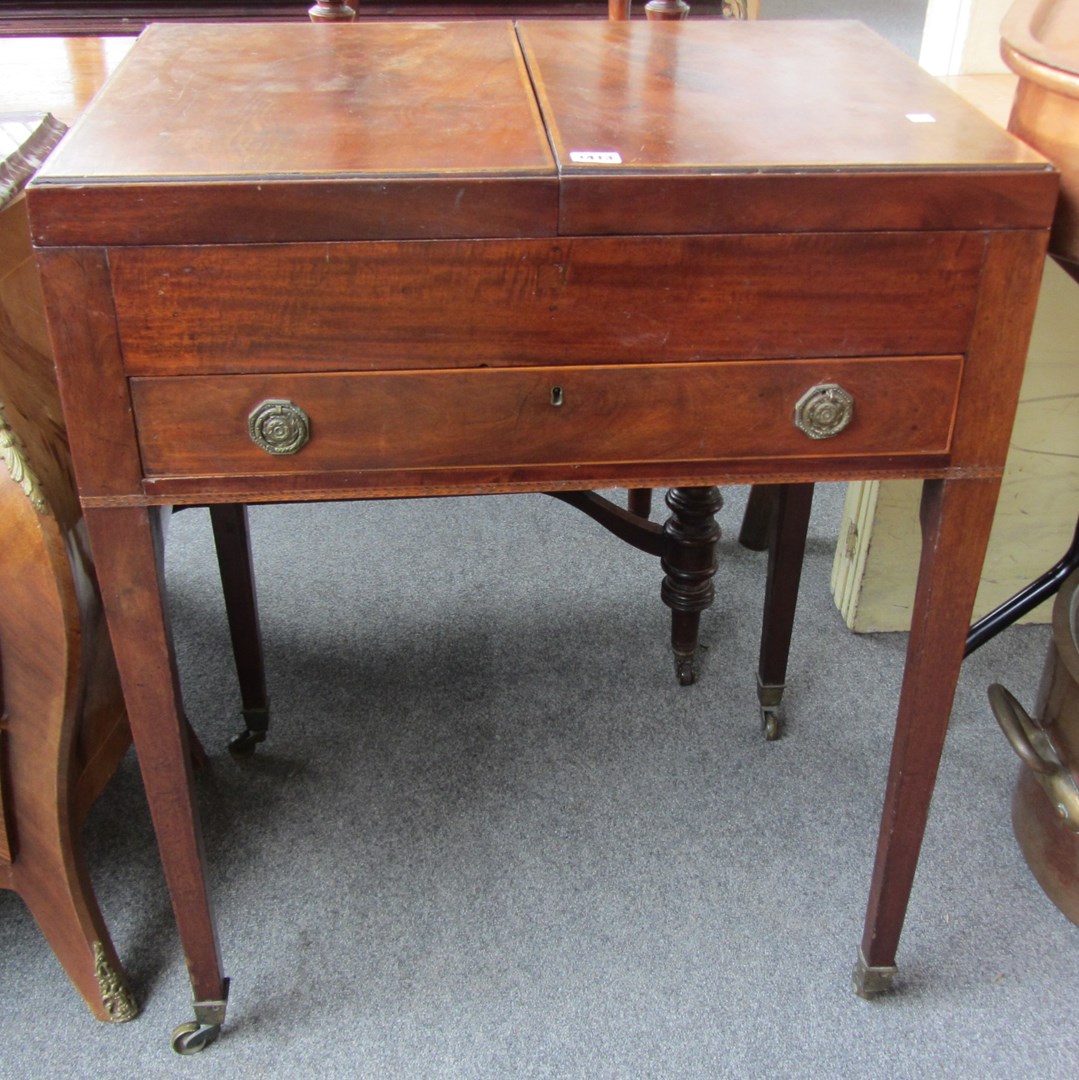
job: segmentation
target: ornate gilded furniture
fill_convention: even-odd
[[[0,207],[0,668],[0,885],[21,895],[69,977],[97,1018],[114,1023],[130,1019],[138,1011],[94,894],[79,836],[85,816],[130,746],[130,735],[76,490],[45,323],[44,305],[31,245],[24,196]],[[265,722],[266,700],[244,507],[225,505],[212,512],[249,729]]]

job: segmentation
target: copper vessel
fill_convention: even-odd
[[[1001,55],[1019,79],[1008,128],[1051,160],[1061,173],[1061,197],[1050,241],[1050,252],[1073,277],[1079,280],[1079,0],[1018,0],[1007,12],[1001,28]]]
[[[1076,630],[1079,601],[1079,570],[1069,575],[1057,596],[1053,611],[1053,635],[1032,719],[1009,692],[997,684],[989,689],[993,713],[1022,761],[1013,795],[1012,816],[1015,835],[1030,869],[1048,896],[1071,921],[1079,924],[1079,637]],[[1079,0],[1017,0],[1007,12],[1001,28],[1001,55],[1007,64],[1019,77],[1008,128],[1046,156],[1061,173],[1061,191],[1048,251],[1073,278],[1079,282]]]
[[[990,688],[990,700],[998,721],[1022,762],[1013,796],[1012,815],[1015,834],[1029,867],[1046,893],[1067,917],[1079,925],[1079,632],[1079,570],[1068,578],[1053,604],[1053,634],[1032,719],[1009,692],[997,684]]]

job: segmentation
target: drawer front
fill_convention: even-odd
[[[601,463],[632,463],[947,454],[962,371],[961,357],[947,357],[432,371],[136,378],[130,381],[144,469],[147,476],[210,476]],[[794,424],[796,408],[812,387],[838,384],[854,402],[850,423],[834,437],[812,438]],[[273,453],[253,441],[251,416],[266,402],[271,415],[288,417],[283,401],[302,412],[308,439],[296,452]]]
[[[343,370],[433,369],[562,364],[665,363],[774,358],[940,355],[964,352],[971,327],[985,243],[981,233],[894,233],[613,238],[541,240],[402,242],[233,247],[112,249],[110,261],[125,367],[131,376]]]

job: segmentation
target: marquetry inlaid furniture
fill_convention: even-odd
[[[10,192],[0,200],[0,857],[0,886],[20,894],[71,980],[97,1018],[113,1022],[129,1019],[138,1010],[93,891],[80,837],[82,821],[130,745],[130,736],[73,477],[24,197]],[[7,74],[0,92],[0,117],[12,119],[5,132],[25,130],[27,152],[18,158],[29,169],[55,142],[63,128],[40,110],[45,107],[72,123],[106,76],[121,43],[84,38],[75,41],[0,43],[0,64]],[[211,510],[248,729],[264,727],[268,717],[244,507],[220,504]],[[34,54],[33,79],[19,68],[27,49]]]
[[[922,565],[856,984],[862,994],[881,992],[891,979],[1005,454],[1058,180],[1047,164],[856,23],[613,22],[595,21],[152,28],[30,188],[30,204],[80,493],[149,800],[192,981],[196,1018],[177,1038],[186,1050],[208,1041],[224,1020],[226,993],[206,883],[161,576],[162,516],[173,505],[555,492],[659,557],[680,662],[711,593],[719,483],[793,483],[890,476],[924,477]],[[592,489],[670,487],[664,526],[604,507]]]
[[[0,886],[20,893],[78,991],[100,1020],[128,1020],[137,1012],[91,886],[78,838],[82,819],[130,744],[118,681],[99,604],[64,437],[60,404],[49,354],[41,295],[32,257],[24,198],[18,197],[0,210],[0,596]]]

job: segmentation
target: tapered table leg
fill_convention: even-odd
[[[652,488],[634,488],[627,491],[627,507],[631,513],[646,519],[650,517],[652,502]]]
[[[741,546],[754,551],[763,551],[767,548],[776,492],[781,489],[782,485],[762,484],[754,484],[750,489],[740,529],[738,540]]]
[[[895,973],[896,953],[911,890],[965,646],[966,629],[978,586],[984,554],[999,487],[999,478],[926,481],[921,504],[922,554],[894,741],[864,932],[854,978],[855,990],[864,997],[886,991]]]
[[[214,920],[204,872],[201,831],[193,795],[187,724],[183,714],[164,593],[162,509],[137,507],[86,509],[85,514],[102,596],[148,802],[192,986],[196,1023],[184,1025],[182,1037],[173,1046],[184,1053],[198,1048],[215,1037],[224,1018],[227,982],[223,977]]]
[[[763,733],[768,740],[778,739],[781,729],[780,708],[785,682],[814,488],[814,484],[786,484],[775,486],[768,529],[768,562],[757,682]]]
[[[245,728],[229,742],[229,751],[241,756],[253,753],[257,744],[265,740],[269,723],[269,708],[246,505],[238,504],[222,504],[210,506],[210,515],[217,554],[234,657],[240,689]]]
[[[713,603],[714,595],[713,577],[716,571],[716,548],[721,534],[714,516],[724,505],[718,487],[689,487],[669,490],[665,500],[672,514],[663,527],[665,550],[660,562],[665,573],[661,591],[662,599],[672,611],[671,639],[678,681],[682,686],[694,683],[697,676],[697,654],[700,613]]]

